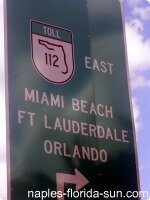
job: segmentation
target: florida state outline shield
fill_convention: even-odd
[[[72,77],[75,69],[74,64],[73,42],[73,36],[72,31],[61,28],[32,20],[30,24],[31,36],[31,53],[32,59],[34,66],[41,76],[45,79],[51,82],[51,83],[60,84],[68,82]]]

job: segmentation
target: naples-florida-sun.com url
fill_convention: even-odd
[[[98,199],[102,198],[107,199],[127,199],[148,198],[146,199],[150,198],[150,191],[128,191],[124,193],[125,192],[119,191],[102,191],[104,192],[95,191],[91,189],[89,190],[75,191],[70,188],[63,193],[62,191],[53,191],[49,189],[46,190],[48,191],[28,191],[27,194],[27,198],[30,199],[42,199],[40,200],[49,199],[61,199],[66,197],[68,199],[76,199],[80,198],[84,199]]]

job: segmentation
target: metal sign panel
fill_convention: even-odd
[[[10,145],[9,176],[8,199],[17,200],[32,199],[96,199],[111,198],[115,191],[121,191],[125,200],[127,191],[138,191],[137,166],[133,128],[130,105],[128,87],[122,18],[119,0],[63,0],[59,1],[53,0],[28,0],[24,1],[16,0],[7,0],[6,10],[7,14],[7,47],[8,74],[9,130],[8,134]]]

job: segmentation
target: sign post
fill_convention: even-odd
[[[111,199],[113,195],[122,195],[122,198],[127,199],[127,191],[138,191],[137,165],[132,117],[129,98],[124,39],[122,19],[120,4],[119,0],[42,0],[36,0],[16,1],[6,0],[7,25],[7,60],[8,108],[8,114],[9,122],[8,127],[9,157],[8,162],[10,167],[8,172],[9,176],[8,199],[15,200],[34,199],[38,198],[45,199],[103,199],[107,198]],[[115,199],[121,199],[121,196],[114,196]]]

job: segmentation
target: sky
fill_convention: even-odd
[[[135,117],[136,133],[138,152],[139,166],[141,186],[141,190],[150,191],[150,150],[149,146],[150,136],[149,130],[150,130],[149,116],[150,110],[150,1],[144,0],[124,0],[125,25],[126,30],[127,44],[128,59],[130,75],[131,90],[132,94],[133,105]]]
[[[122,0],[126,35],[127,47],[128,61],[129,71],[131,90],[132,102],[134,114],[134,119],[136,131],[137,148],[138,152],[139,167],[141,187],[141,190],[150,192],[150,150],[149,146],[150,140],[150,124],[149,120],[150,106],[150,0]],[[7,200],[6,197],[6,144],[5,115],[4,82],[4,34],[3,29],[4,25],[3,20],[3,0],[0,0],[0,39],[1,43],[0,54],[0,125],[0,188],[0,200]],[[149,200],[144,198],[141,200]]]

